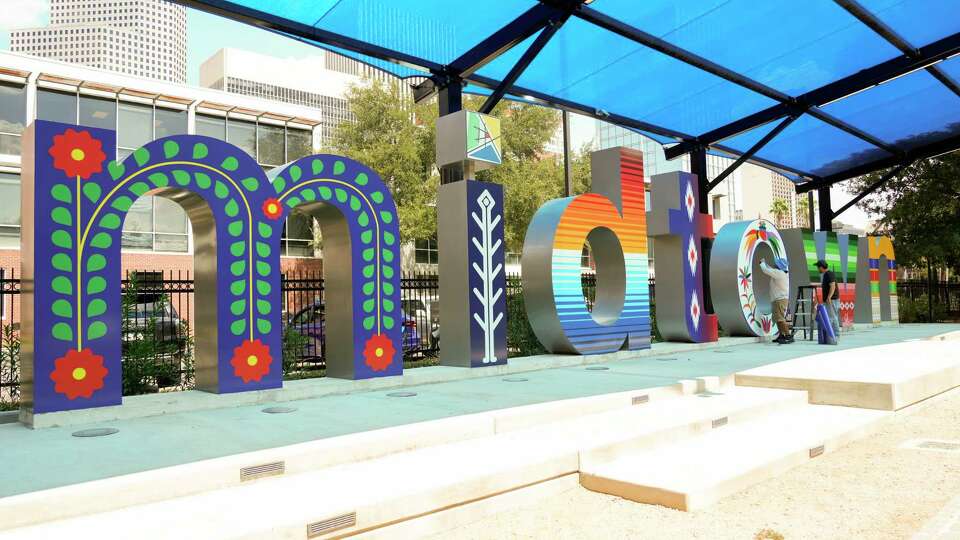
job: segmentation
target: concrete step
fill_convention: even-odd
[[[720,395],[698,395],[643,401],[634,406],[564,419],[546,417],[534,427],[393,453],[378,458],[263,479],[186,496],[118,509],[96,509],[96,502],[88,503],[86,515],[55,521],[41,513],[50,509],[49,501],[38,500],[33,508],[35,525],[0,533],[0,538],[34,538],[85,537],[86,533],[106,538],[171,538],[302,538],[309,524],[331,522],[331,535],[351,534],[419,518],[578,473],[583,461],[610,459],[634,448],[649,448],[711,429],[719,418],[730,424],[766,412],[807,406],[804,392],[747,388],[728,388]],[[143,523],[164,525],[144,528]],[[148,483],[138,489],[150,490]]]
[[[586,464],[580,468],[581,485],[590,490],[615,495],[642,503],[655,504],[686,511],[703,508],[726,496],[773,477],[822,454],[831,451],[864,434],[890,413],[880,411],[818,405],[806,406],[779,411],[737,424],[716,429],[693,438],[635,453],[602,464]]]

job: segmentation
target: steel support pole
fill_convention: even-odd
[[[819,227],[819,231],[832,231],[832,222],[833,214],[831,204],[831,195],[829,186],[818,188],[818,210],[820,222]]]
[[[445,116],[462,110],[462,83],[460,79],[456,79],[451,81],[439,91],[438,98],[439,116]],[[440,167],[440,180],[441,184],[447,184],[460,181],[465,179],[464,169],[462,163],[458,163]]]
[[[810,229],[815,229],[816,218],[815,207],[815,203],[814,198],[813,191],[809,191],[806,195],[807,195],[808,207],[808,225]]]
[[[570,134],[569,117],[569,112],[565,110],[562,113],[563,154],[564,158],[564,196],[568,197],[572,195],[571,162]]]

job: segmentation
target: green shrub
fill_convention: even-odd
[[[160,387],[193,387],[193,343],[185,324],[182,320],[173,340],[156,335],[157,321],[162,318],[168,301],[166,295],[159,295],[153,303],[152,311],[146,314],[146,319],[142,327],[137,325],[137,314],[141,287],[137,281],[135,275],[131,275],[130,283],[121,296],[122,376],[122,395],[138,395],[158,392]],[[181,370],[188,374],[185,380],[181,378]]]
[[[20,357],[21,345],[19,331],[15,330],[14,325],[4,325],[0,331],[0,383],[5,385],[0,392],[0,411],[14,410],[19,408],[20,389],[19,385],[20,367]]]
[[[947,315],[946,308],[942,302],[935,300],[933,306],[933,321],[930,320],[929,303],[929,299],[928,295],[924,294],[915,299],[904,297],[898,297],[898,311],[899,321],[903,323],[917,323],[940,322],[945,320]]]
[[[507,341],[508,357],[529,356],[547,353],[546,349],[542,346],[534,333],[527,317],[522,293],[507,295]]]

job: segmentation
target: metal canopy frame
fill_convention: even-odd
[[[664,150],[669,159],[710,148],[740,157],[738,163],[750,161],[808,179],[797,185],[797,193],[820,189],[853,177],[948,152],[960,148],[960,135],[908,150],[886,142],[824,111],[820,107],[923,68],[960,98],[960,85],[935,64],[960,53],[960,32],[921,47],[915,48],[855,0],[834,0],[840,7],[899,50],[901,55],[797,96],[791,96],[587,6],[591,0],[542,0],[447,65],[324,30],[224,0],[172,0],[176,3],[310,42],[424,71],[426,81],[413,87],[415,98],[423,99],[446,89],[452,104],[459,103],[460,89],[467,83],[494,91],[487,101],[490,107],[507,94],[533,102],[603,120],[629,128],[673,139],[679,143]],[[776,101],[775,105],[699,135],[689,134],[519,86],[515,82],[569,15],[577,18]],[[764,145],[757,144],[745,153],[721,144],[723,140],[776,121],[781,123],[761,140],[765,146],[794,120],[805,113],[886,152],[889,156],[823,177],[753,155]],[[498,80],[476,74],[477,70],[537,33],[538,38],[504,79]]]

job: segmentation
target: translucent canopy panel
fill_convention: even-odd
[[[960,98],[926,71],[921,70],[888,82],[824,107],[826,111],[843,120],[858,127],[888,143],[903,149],[911,149],[947,138],[960,132]]]
[[[413,55],[443,64],[449,63],[536,4],[534,0],[497,0],[491,3],[464,3],[445,0],[419,0],[415,1],[395,0],[296,0],[292,1],[262,0],[231,0],[235,3],[277,15],[285,18],[406,54]]]
[[[517,81],[517,85],[553,96],[689,134],[698,134],[775,104],[773,100],[576,18],[571,18],[556,34]],[[505,77],[529,44],[523,43],[480,70],[479,74],[499,80]]]
[[[856,137],[805,114],[796,120],[757,153],[757,157],[793,169],[810,173],[817,176],[825,176],[843,171],[857,165],[888,157],[890,154]],[[723,141],[722,145],[741,153],[749,149],[775,126],[776,122],[755,129]]]
[[[871,12],[915,47],[920,47],[949,36],[957,32],[959,1],[955,0],[859,0],[861,5]]]
[[[897,50],[831,0],[804,0],[800,2],[744,0],[711,0],[689,1],[663,0],[602,0],[592,4],[597,10],[766,85],[787,94],[798,95],[899,55]]]

